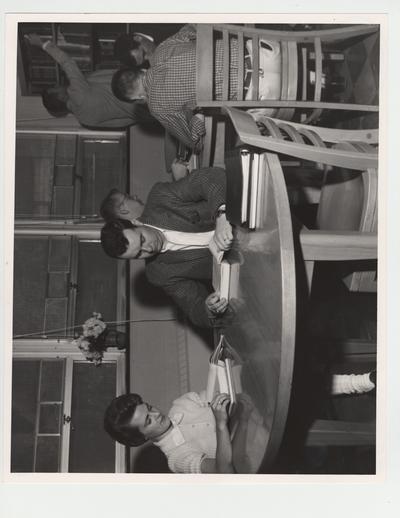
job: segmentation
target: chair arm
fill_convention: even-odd
[[[377,259],[377,234],[375,233],[352,231],[332,231],[312,230],[302,229],[300,232],[300,241],[304,260],[321,261],[336,261]]]

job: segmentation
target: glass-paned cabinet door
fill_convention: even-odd
[[[56,472],[60,470],[61,456],[61,445],[63,422],[64,381],[65,375],[65,359],[50,359],[46,360],[34,359],[22,359],[13,361],[12,414],[12,430],[11,463],[12,471],[19,472]]]
[[[126,189],[127,177],[127,151],[125,134],[119,132],[114,135],[103,136],[100,132],[98,135],[54,134],[20,133],[16,134],[15,173],[15,217],[20,223],[33,220],[38,224],[43,221],[56,220],[86,219],[99,216],[99,209],[102,201],[112,188]]]
[[[11,472],[59,472],[108,473],[125,470],[121,463],[124,453],[106,433],[103,428],[104,411],[111,400],[117,395],[120,384],[121,369],[116,360],[105,360],[100,367],[68,357],[60,358],[40,358],[16,357],[13,361],[12,396]]]

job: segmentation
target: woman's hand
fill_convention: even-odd
[[[228,418],[228,414],[227,407],[230,402],[230,398],[228,394],[224,393],[216,395],[210,405],[214,415],[216,422],[217,427],[221,428],[227,425]]]

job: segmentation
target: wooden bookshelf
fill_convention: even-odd
[[[74,59],[83,73],[88,74],[94,70],[118,68],[120,63],[113,57],[113,48],[115,40],[119,34],[127,32],[128,24],[99,24],[77,23],[21,23],[18,28],[19,38],[19,64],[19,77],[25,76],[23,95],[39,95],[44,88],[57,84],[64,84],[66,79],[60,67],[42,49],[29,45],[24,38],[24,34],[35,33],[40,35],[44,41],[51,39],[63,50]]]

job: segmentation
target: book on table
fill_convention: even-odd
[[[252,153],[252,157],[250,171],[250,185],[249,200],[248,221],[248,225],[249,229],[255,229],[256,225],[257,197],[257,192],[260,174],[261,174],[259,166],[260,162],[260,155],[257,153]]]
[[[227,217],[231,224],[239,225],[243,225],[247,223],[249,229],[253,230],[262,226],[265,208],[264,192],[269,169],[268,170],[267,152],[259,153],[242,147],[234,149],[227,154],[226,162],[227,178],[227,198],[226,209]]]
[[[240,225],[247,221],[249,186],[250,177],[251,155],[250,151],[246,148],[236,148],[228,152],[225,159],[227,176],[226,207],[227,219],[233,224]]]
[[[211,402],[215,396],[220,393],[225,393],[229,395],[230,401],[228,413],[232,414],[235,405],[237,401],[237,394],[242,393],[241,376],[242,362],[239,355],[229,344],[224,335],[221,335],[217,346],[211,356],[209,362],[209,367],[206,391],[206,401]]]
[[[213,256],[213,263],[212,282],[214,290],[219,293],[221,299],[224,298],[228,301],[232,298],[238,298],[239,284],[240,265],[242,262],[242,257],[240,251],[233,248],[225,252],[219,249],[213,238],[209,244],[209,248]]]
[[[263,224],[266,212],[266,196],[265,194],[267,187],[269,176],[269,170],[267,158],[267,153],[261,153],[259,156],[259,172],[258,179],[256,200],[255,219],[255,228],[261,228]]]

